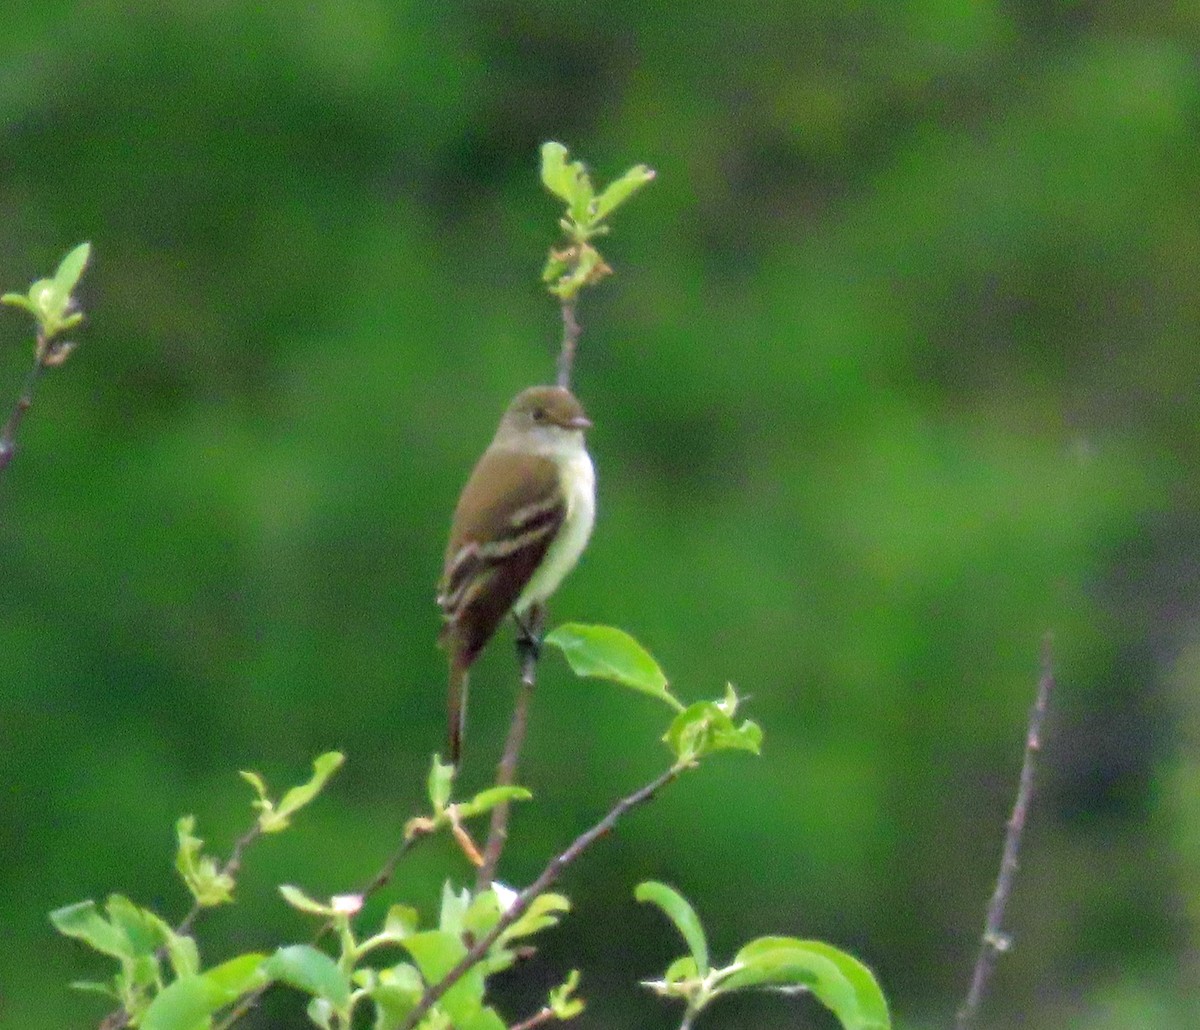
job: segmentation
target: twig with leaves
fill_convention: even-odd
[[[73,295],[90,257],[90,243],[82,243],[68,253],[60,263],[53,277],[34,282],[26,294],[7,293],[0,297],[0,303],[23,310],[32,316],[36,324],[36,333],[33,364],[26,376],[18,399],[0,431],[0,472],[7,468],[16,452],[16,439],[22,423],[32,405],[36,388],[43,375],[50,369],[63,365],[75,347],[75,343],[61,338],[65,333],[81,324],[84,318]]]
[[[598,194],[582,161],[570,161],[567,149],[558,142],[546,142],[541,149],[541,179],[546,189],[566,205],[559,222],[566,243],[551,249],[541,276],[549,292],[559,300],[563,330],[557,363],[556,385],[570,390],[582,328],[577,317],[577,302],[582,291],[612,274],[612,270],[595,245],[595,240],[611,231],[607,220],[615,210],[655,177],[654,171],[642,163],[631,167]],[[538,647],[536,643],[520,649],[520,678],[505,746],[497,768],[496,784],[503,787],[515,782],[528,719],[528,712],[536,686]],[[508,804],[500,804],[494,809],[477,881],[480,890],[492,882],[507,839]],[[541,631],[534,626],[533,637]]]
[[[1052,639],[1048,634],[1043,642],[1040,675],[1035,701],[1030,712],[1023,760],[1015,802],[1007,825],[1001,862],[996,884],[989,904],[984,928],[968,994],[956,1017],[955,1030],[967,1030],[975,1020],[998,956],[1009,948],[1010,939],[1003,927],[1005,909],[1013,888],[1023,834],[1034,793],[1034,776],[1037,757],[1041,750],[1043,727],[1055,684],[1053,661]]]

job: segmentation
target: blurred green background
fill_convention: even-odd
[[[189,811],[220,854],[250,819],[241,767],[296,783],[320,750],[344,749],[348,766],[293,831],[251,852],[237,905],[205,918],[200,941],[208,960],[310,932],[272,891],[283,880],[319,895],[354,887],[378,867],[421,800],[429,754],[444,742],[444,674],[432,594],[456,492],[512,393],[553,376],[558,312],[536,280],[558,211],[536,179],[537,145],[561,139],[604,180],[643,160],[660,178],[619,213],[605,250],[618,275],[585,299],[576,387],[594,419],[601,513],[589,553],[555,600],[553,617],[622,625],[655,653],[686,700],[714,696],[732,679],[767,733],[763,756],[717,759],[638,812],[566,877],[577,911],[498,997],[510,1019],[529,1014],[570,965],[584,968],[585,1027],[674,1027],[678,1017],[637,986],[682,950],[665,922],[630,897],[639,879],[667,879],[696,901],[719,957],[763,932],[820,937],[859,953],[881,976],[902,1027],[946,1027],[964,992],[1012,798],[1043,632],[1055,632],[1060,684],[1003,957],[986,1010],[988,1027],[1195,1027],[1200,875],[1200,479],[1200,346],[1200,11],[1192,4],[1033,0],[595,4],[357,0],[270,4],[47,2],[7,10],[0,50],[0,286],[22,290],[81,239],[94,242],[80,351],[44,384],[0,493],[0,1024],[31,1028],[95,1025],[103,1003],[66,987],[107,967],[48,926],[50,908],[117,889],[176,918],[188,904],[171,871],[174,818]],[[523,775],[538,799],[518,812],[502,875],[515,884],[666,760],[659,706],[571,676],[554,655],[544,662]],[[475,673],[465,780],[483,785],[497,757],[513,689],[513,657],[502,640]],[[831,1026],[814,1005],[767,997],[713,1011],[711,1026]],[[443,875],[468,873],[441,842],[418,852],[387,896],[432,908]],[[7,412],[31,353],[21,315],[0,320],[0,394]],[[278,996],[247,1027],[302,1026],[296,998]]]

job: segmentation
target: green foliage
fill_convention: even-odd
[[[290,826],[290,817],[314,799],[320,792],[330,777],[343,763],[345,757],[339,752],[330,752],[319,756],[313,762],[314,773],[309,781],[288,790],[277,805],[268,798],[266,784],[257,773],[242,770],[241,777],[253,786],[258,796],[253,803],[260,813],[258,821],[259,830],[264,833],[277,833]]]
[[[78,284],[91,256],[91,243],[82,243],[69,252],[61,261],[53,277],[35,281],[25,295],[7,293],[0,297],[0,303],[24,310],[34,318],[38,326],[39,346],[44,348],[50,341],[80,324],[84,316],[76,308],[73,292]]]
[[[201,854],[204,841],[194,835],[196,817],[188,815],[179,819],[176,825],[178,844],[176,859],[176,868],[198,904],[206,908],[233,901],[234,877],[223,871],[214,857]]]
[[[607,217],[639,189],[654,179],[656,173],[644,165],[633,166],[611,183],[598,196],[582,161],[568,161],[568,150],[558,142],[546,142],[541,148],[541,179],[547,189],[566,204],[566,213],[559,223],[568,240],[568,247],[551,251],[541,276],[550,292],[565,301],[573,299],[583,287],[593,284],[612,272],[590,240],[609,231]]]
[[[544,643],[560,650],[577,676],[601,678],[657,698],[680,712],[684,706],[670,692],[667,679],[656,661],[640,644],[624,631],[612,627],[570,623],[559,626],[545,636]]]
[[[851,956],[827,944],[788,937],[760,937],[741,948],[727,967],[711,968],[703,929],[691,905],[674,888],[649,880],[636,887],[637,900],[656,904],[673,921],[688,945],[690,954],[671,963],[662,979],[645,983],[662,996],[683,1001],[687,1009],[686,1025],[715,999],[739,990],[764,989],[785,993],[809,992],[838,1018],[845,1030],[887,1030],[891,1025],[886,1002],[872,971]]]

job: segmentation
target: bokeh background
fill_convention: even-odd
[[[592,414],[601,495],[598,527],[586,559],[555,600],[554,617],[622,625],[656,654],[684,698],[712,697],[734,680],[766,733],[763,757],[723,756],[633,815],[566,878],[577,911],[497,997],[512,1020],[534,1011],[545,987],[580,965],[590,1006],[580,1027],[674,1027],[678,1016],[636,985],[681,951],[670,928],[630,897],[638,880],[664,878],[695,899],[719,956],[763,932],[819,937],[853,950],[877,969],[902,1027],[946,1027],[965,990],[1017,775],[1043,633],[1053,630],[1060,682],[1009,928],[1016,937],[985,1008],[987,1027],[1164,1028],[1196,1026],[1200,795],[1200,481],[1197,476],[1200,363],[1200,14],[1192,4],[1067,0],[593,4],[355,0],[271,4],[46,2],[6,10],[0,53],[0,284],[22,290],[82,238],[94,242],[80,350],[44,383],[0,492],[0,1024],[33,1028],[95,1025],[103,1002],[65,986],[108,967],[49,928],[50,908],[117,889],[176,918],[188,903],[172,872],[174,818],[189,811],[221,854],[250,818],[238,768],[297,783],[319,751],[343,748],[348,766],[291,832],[250,852],[237,906],[205,918],[200,943],[209,960],[310,932],[272,890],[282,880],[319,895],[354,887],[376,869],[421,801],[429,753],[443,745],[444,681],[432,594],[456,492],[512,393],[553,374],[558,312],[536,280],[558,213],[535,175],[538,144],[561,139],[605,180],[641,160],[660,178],[621,212],[605,249],[618,275],[585,299],[576,388]],[[553,655],[544,662],[523,775],[538,799],[518,812],[502,875],[519,885],[611,803],[662,767],[663,710],[605,685],[576,681]],[[512,655],[498,643],[475,674],[465,781],[482,786],[496,759],[514,686]],[[461,859],[440,842],[417,852],[388,896],[433,910],[443,876],[468,877]],[[831,1026],[815,1005],[762,997],[712,1011],[711,1026]],[[7,411],[31,354],[25,323],[11,312],[0,323],[0,390]],[[245,1026],[302,1026],[296,998],[278,996]]]

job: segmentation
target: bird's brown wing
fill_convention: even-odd
[[[447,549],[438,600],[447,621],[440,638],[449,652],[452,663],[465,670],[473,662],[511,608],[541,562],[567,512],[558,471],[551,459],[489,448],[474,469],[460,499]]]

